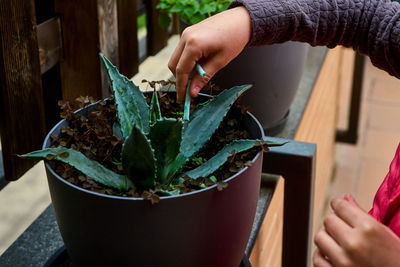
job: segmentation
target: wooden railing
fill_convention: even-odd
[[[59,119],[58,99],[71,100],[77,97],[89,95],[99,99],[109,95],[109,86],[98,55],[102,51],[126,76],[131,77],[138,72],[139,60],[137,25],[138,9],[147,13],[147,55],[154,55],[166,45],[170,32],[160,28],[157,22],[158,12],[155,7],[159,0],[67,0],[8,0],[0,2],[0,85],[1,89],[0,100],[0,132],[5,176],[7,180],[16,180],[35,163],[20,159],[16,155],[39,149],[46,133]]]

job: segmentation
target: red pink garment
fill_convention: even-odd
[[[391,163],[389,171],[386,177],[376,193],[374,200],[373,207],[370,211],[369,214],[388,227],[400,237],[400,143],[399,145],[394,158]]]

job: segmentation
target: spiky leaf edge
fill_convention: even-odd
[[[24,155],[22,155],[19,157],[28,158],[55,159],[62,162],[67,163],[83,173],[88,176],[92,178],[97,182],[102,184],[119,190],[123,190],[127,191],[133,188],[133,184],[126,176],[118,174],[106,168],[102,165],[96,161],[90,159],[80,152],[75,150],[62,147],[58,147],[54,148],[48,148],[41,150],[34,151]]]
[[[196,109],[192,113],[189,121],[184,126],[182,134],[182,140],[180,148],[181,151],[176,158],[176,160],[172,163],[170,172],[168,176],[168,181],[170,182],[176,178],[175,175],[178,171],[182,169],[190,157],[200,150],[203,145],[209,140],[224,118],[232,105],[242,93],[252,87],[252,85],[244,85],[240,86],[236,86],[222,92],[218,95],[203,103],[198,105]],[[222,109],[219,113],[215,111],[215,108]]]
[[[228,144],[216,154],[206,162],[200,166],[196,168],[185,173],[189,178],[196,179],[200,177],[207,177],[215,171],[225,163],[232,154],[246,151],[254,147],[259,146],[263,146],[265,150],[269,147],[276,146],[280,146],[286,143],[280,143],[272,142],[261,139],[242,139],[240,140],[235,140]]]
[[[107,71],[112,89],[113,91],[117,108],[117,114],[123,135],[124,140],[131,133],[134,123],[147,135],[149,131],[149,123],[150,119],[149,108],[145,97],[139,88],[130,80],[125,76],[119,73],[118,69],[102,54],[100,52],[100,57]]]

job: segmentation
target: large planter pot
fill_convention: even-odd
[[[246,93],[242,99],[242,103],[251,107],[251,111],[259,120],[267,135],[274,135],[284,124],[285,120],[298,88],[305,64],[309,46],[307,44],[295,42],[286,42],[286,43],[267,46],[253,47],[248,47],[243,50],[241,54],[215,75],[212,80],[215,84],[225,88],[229,88],[237,84],[254,84],[253,88]]]
[[[219,192],[215,185],[202,190],[177,196],[162,197],[159,203],[152,205],[150,201],[139,198],[133,198],[104,195],[83,189],[68,182],[55,173],[53,162],[45,163],[52,202],[58,225],[63,239],[74,266],[145,266],[220,267],[232,267],[239,266],[249,238],[255,214],[259,192],[262,162],[262,151],[255,156],[252,164],[226,180],[228,187]],[[248,128],[254,137],[263,137],[262,127],[252,115],[248,114]],[[52,129],[44,141],[43,149],[50,145],[50,135],[59,133],[61,127],[67,124],[64,119]],[[82,112],[88,112],[85,108]]]

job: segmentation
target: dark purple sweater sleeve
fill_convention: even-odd
[[[400,3],[387,0],[234,0],[229,7],[244,5],[249,11],[252,21],[252,35],[249,45],[251,46],[278,43],[284,42],[288,40],[306,42],[314,46],[324,45],[332,48],[338,45],[349,47],[369,56],[373,64],[400,79]]]

